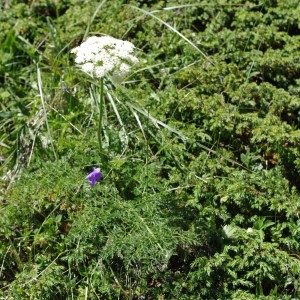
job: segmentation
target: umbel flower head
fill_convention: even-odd
[[[95,36],[90,37],[78,47],[72,49],[70,52],[76,54],[75,62],[79,65],[84,72],[95,78],[101,78],[108,75],[114,83],[119,83],[129,74],[131,67],[137,63],[138,59],[132,54],[135,48],[131,42],[117,39],[107,36],[99,37]]]

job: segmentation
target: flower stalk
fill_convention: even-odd
[[[104,77],[100,78],[100,91],[99,108],[99,113],[98,128],[97,132],[99,148],[101,157],[104,153],[103,154],[102,136],[102,127],[103,119],[104,101],[104,82],[103,78]]]

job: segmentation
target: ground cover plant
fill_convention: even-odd
[[[300,6],[297,0],[143,1],[104,1],[55,0],[23,1],[11,0],[0,3],[0,210],[0,299],[299,299],[300,247],[300,180],[300,130],[300,47]],[[107,36],[132,43],[137,59],[117,82],[107,74],[98,78],[91,72],[81,72],[74,49],[93,36],[100,37]],[[108,48],[113,51],[118,42]]]

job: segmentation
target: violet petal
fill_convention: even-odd
[[[90,174],[88,174],[87,178],[89,181],[91,187],[93,187],[96,183],[98,181],[102,179],[103,178],[103,174],[101,173],[100,168],[98,168],[94,169]]]

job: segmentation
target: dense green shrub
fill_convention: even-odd
[[[0,298],[9,299],[296,299],[300,297],[299,277],[300,271],[300,203],[299,58],[299,5],[297,0],[231,1],[94,1],[65,0],[61,1],[6,1],[0,5],[0,104]],[[99,152],[97,141],[97,82],[77,70],[69,51],[89,36],[102,34],[129,40],[136,45],[140,63],[122,86],[115,87],[105,80],[106,93],[102,136],[105,155]],[[86,179],[87,174],[99,166],[105,177],[92,188]]]

